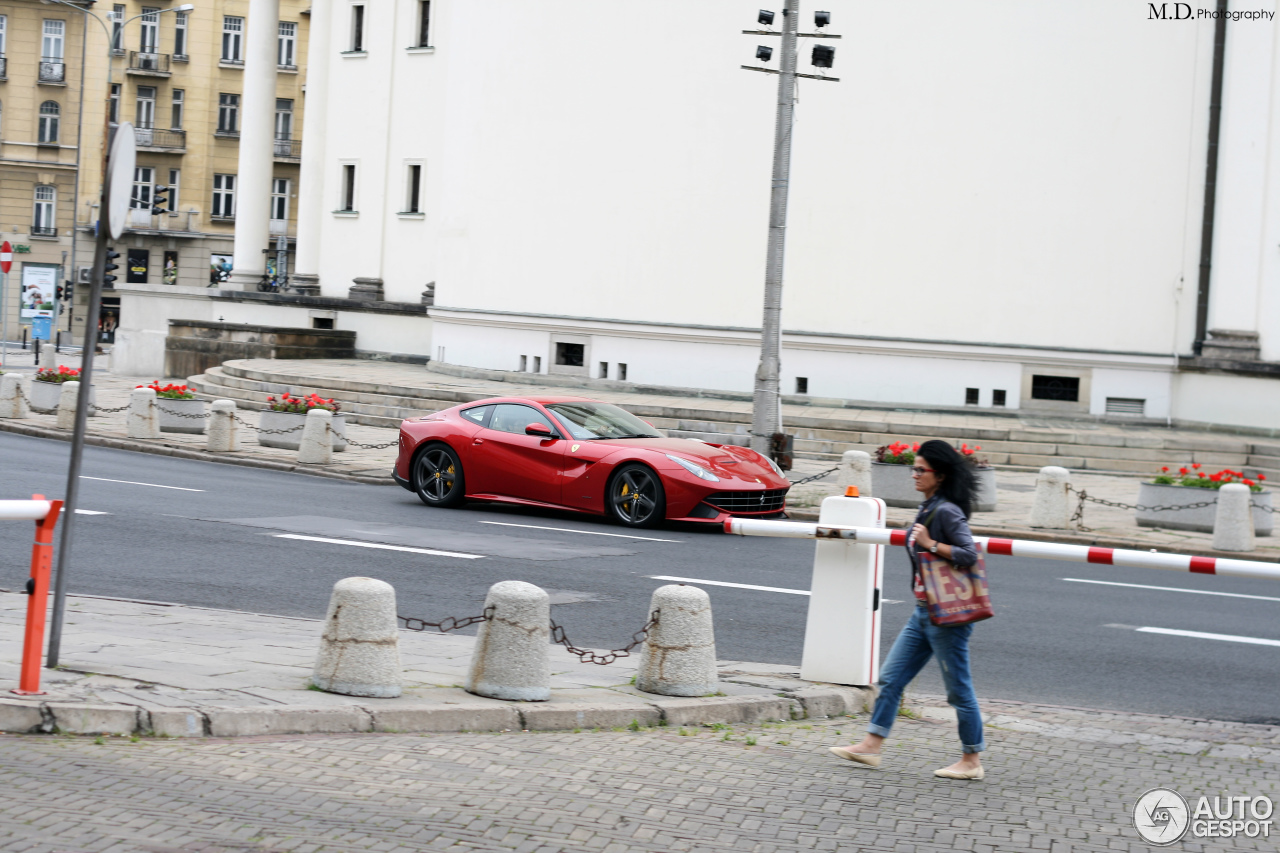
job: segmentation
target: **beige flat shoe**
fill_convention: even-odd
[[[845,747],[830,747],[829,751],[840,758],[871,767],[879,767],[881,760],[881,755],[877,754],[860,753],[856,753]]]
[[[984,768],[980,766],[976,770],[962,771],[958,771],[947,768],[936,770],[934,776],[942,778],[960,780],[980,780],[984,778]]]

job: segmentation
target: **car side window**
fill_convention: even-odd
[[[534,423],[544,424],[555,432],[555,428],[545,416],[537,410],[525,405],[515,404],[497,404],[489,424],[490,429],[503,432],[518,434],[524,434],[527,426]]]
[[[483,425],[488,414],[494,407],[490,405],[465,409],[460,413],[463,418],[472,422]]]

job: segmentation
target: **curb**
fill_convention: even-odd
[[[1228,559],[1245,559],[1255,561],[1280,563],[1280,554],[1252,552],[1230,552],[1195,546],[1152,546],[1151,542],[1065,530],[986,525],[971,526],[972,533],[981,536],[992,536],[1100,547],[1182,554]],[[787,517],[793,521],[818,522],[818,513],[805,510],[787,510]],[[887,523],[889,528],[906,528],[906,524]]]
[[[266,469],[349,481],[363,484],[392,486],[397,485],[389,474],[385,477],[373,477],[319,469],[309,466],[248,457],[232,457],[206,451],[201,451],[163,443],[152,443],[85,433],[85,444],[192,460]],[[68,431],[28,424],[14,423],[9,420],[0,420],[0,431],[55,440],[70,442],[73,435]]]
[[[264,707],[147,709],[139,706],[49,701],[36,703],[0,697],[0,733],[186,737],[232,737],[303,734],[404,733],[444,733],[494,731],[566,731],[597,728],[708,726],[719,724],[753,724],[855,714],[866,710],[875,696],[873,688],[809,686],[775,696],[676,698],[610,703],[534,703],[379,706],[375,704],[323,706],[281,705]]]

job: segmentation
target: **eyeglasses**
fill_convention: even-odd
[[[928,473],[933,473],[933,469],[915,466],[911,468],[912,475],[916,476],[922,476]]]

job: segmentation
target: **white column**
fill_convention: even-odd
[[[1275,251],[1280,244],[1280,151],[1276,150],[1280,142],[1280,15],[1272,25],[1272,62],[1271,73],[1270,134],[1266,146],[1268,160],[1266,182],[1266,200],[1261,243],[1262,253],[1259,300],[1259,319],[1258,330],[1260,337],[1261,359],[1265,361],[1280,361],[1280,252]]]
[[[236,217],[233,269],[229,289],[255,290],[264,273],[270,239],[269,224],[274,149],[273,141],[276,89],[279,0],[250,0],[245,49],[244,84],[240,109],[241,128],[236,196]]]
[[[306,109],[303,129],[297,216],[297,247],[293,283],[298,290],[318,295],[320,291],[319,265],[322,222],[326,189],[324,182],[327,120],[329,65],[333,53],[330,46],[332,10],[332,0],[313,0],[306,67]]]

